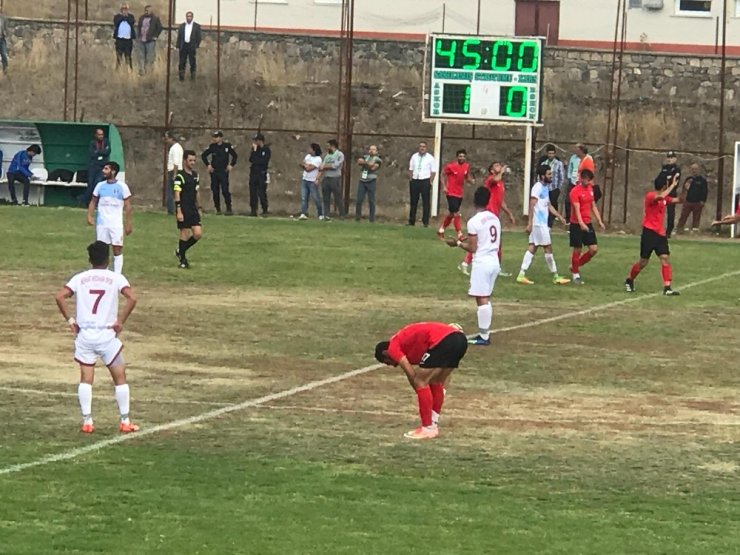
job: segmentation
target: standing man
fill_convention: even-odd
[[[470,166],[466,160],[466,152],[463,148],[456,152],[456,160],[446,165],[443,170],[441,176],[442,183],[448,204],[448,213],[438,231],[439,238],[443,239],[445,231],[448,226],[452,222],[456,231],[458,240],[462,238],[460,215],[460,208],[462,203],[464,190],[464,185],[466,181],[472,184],[475,184],[475,178],[470,173]]]
[[[229,142],[224,141],[222,131],[214,131],[212,134],[212,140],[211,144],[201,155],[201,159],[206,166],[211,178],[211,188],[214,206],[217,214],[221,215],[221,206],[220,197],[222,193],[226,206],[226,215],[229,216],[233,215],[232,208],[232,199],[229,187],[229,176],[230,172],[237,162],[238,157],[236,152]]]
[[[551,144],[547,144],[545,148],[546,155],[539,160],[538,164],[538,168],[544,165],[550,168],[552,175],[550,183],[548,184],[549,194],[549,203],[557,212],[559,209],[559,199],[561,194],[561,190],[565,182],[565,170],[562,161],[556,157],[556,147]],[[553,214],[548,214],[548,228],[552,228],[555,217]]]
[[[656,189],[661,189],[670,184],[675,176],[680,176],[680,169],[677,163],[677,157],[676,152],[671,150],[666,153],[665,163],[662,167],[660,172],[654,182]],[[668,203],[666,209],[667,220],[666,223],[666,237],[670,238],[675,225],[675,203]],[[669,196],[676,198],[678,194],[677,190],[673,189]]]
[[[574,153],[569,159],[567,171],[567,184],[565,192],[564,190],[565,203],[565,216],[567,221],[570,221],[571,211],[570,196],[570,192],[579,179],[579,175],[578,170],[581,160],[578,154]]]
[[[89,205],[95,186],[100,182],[104,180],[103,172],[103,168],[109,160],[111,149],[110,141],[105,136],[105,131],[101,128],[96,128],[94,137],[89,144],[88,151],[88,175],[87,188],[81,200],[85,206]]]
[[[164,133],[163,139],[165,144],[169,146],[168,153],[167,166],[168,180],[165,194],[165,198],[168,215],[174,215],[175,211],[173,187],[175,178],[178,172],[183,169],[183,149],[180,143],[177,141],[175,131],[169,130]]]
[[[496,279],[500,271],[500,265],[498,256],[501,234],[501,225],[498,217],[487,209],[490,198],[490,191],[484,187],[479,187],[474,193],[474,202],[476,213],[466,224],[468,236],[464,240],[451,238],[446,239],[447,244],[452,247],[459,247],[468,252],[473,253],[473,267],[470,277],[470,286],[468,295],[475,299],[477,307],[477,317],[479,333],[475,336],[469,338],[468,342],[473,345],[484,346],[490,345],[490,331],[493,314],[491,298]]]
[[[319,220],[323,220],[322,205],[319,194],[317,183],[318,176],[322,162],[321,156],[322,152],[319,144],[311,143],[303,160],[299,165],[302,169],[301,194],[301,211],[298,220],[308,220],[308,208],[309,198],[314,200],[317,211]]]
[[[250,196],[250,216],[256,217],[257,213],[258,203],[261,204],[262,212],[262,216],[267,216],[268,212],[267,186],[268,184],[268,168],[271,157],[271,151],[269,146],[265,145],[265,138],[263,134],[258,133],[253,137],[252,150],[250,156],[250,174],[249,178]]]
[[[422,199],[422,210],[423,208],[422,221],[424,227],[428,227],[430,218],[431,206],[430,202],[431,188],[431,183],[435,178],[437,170],[437,165],[433,156],[427,152],[427,142],[421,141],[418,147],[418,151],[412,155],[409,165],[410,191],[410,208],[408,225],[414,226],[416,222],[416,216],[419,197]]]
[[[579,178],[583,170],[589,170],[595,177],[595,164],[592,156],[588,152],[588,147],[582,143],[576,144],[576,152],[579,158],[578,174]],[[593,184],[594,203],[598,203],[602,196],[601,188],[595,184]]]
[[[76,274],[56,295],[56,303],[75,338],[74,360],[80,365],[80,382],[78,388],[78,397],[83,421],[81,431],[88,434],[95,432],[92,414],[92,387],[96,362],[100,358],[108,368],[114,383],[114,396],[120,412],[119,432],[124,433],[138,432],[140,427],[130,421],[130,390],[126,380],[125,363],[122,353],[123,345],[118,336],[137,303],[137,299],[127,279],[122,274],[109,271],[109,246],[99,240],[86,247],[92,269]],[[66,299],[76,295],[75,315],[71,316],[66,306]],[[119,316],[119,294],[126,298],[126,306]]]
[[[7,42],[9,35],[7,20],[6,16],[2,13],[2,7],[0,7],[0,59],[2,66],[3,74],[7,74],[8,62],[8,47]]]
[[[135,17],[130,13],[128,4],[125,3],[121,5],[120,13],[115,15],[113,22],[114,27],[113,36],[115,43],[116,56],[117,62],[116,67],[119,68],[124,57],[130,69],[133,69],[132,64],[132,59],[133,41],[136,37],[135,28]]]
[[[324,159],[321,169],[322,177],[321,185],[325,220],[330,220],[331,198],[333,194],[335,204],[337,207],[340,218],[344,218],[345,214],[341,179],[345,156],[338,148],[338,141],[334,139],[328,140],[328,152]]]
[[[545,261],[552,275],[552,284],[561,285],[566,284],[571,281],[558,275],[557,268],[553,253],[549,221],[550,216],[565,224],[565,220],[557,210],[550,202],[550,192],[549,185],[552,178],[552,170],[550,166],[542,164],[537,169],[538,180],[530,190],[529,218],[526,231],[529,235],[529,241],[528,248],[524,255],[520,271],[516,281],[521,284],[530,285],[534,283],[526,277],[526,272],[529,268],[539,247],[543,247]]]
[[[184,81],[185,75],[186,63],[189,62],[190,66],[190,77],[192,81],[195,77],[196,71],[196,54],[201,42],[201,26],[193,21],[193,12],[189,11],[186,14],[186,21],[179,26],[177,38],[176,42],[176,46],[179,51],[179,80]]]
[[[139,19],[138,28],[138,35],[141,46],[141,61],[140,72],[143,74],[153,65],[156,59],[156,41],[160,35],[163,29],[160,18],[153,12],[151,5],[146,5],[144,9],[144,15]]]
[[[585,169],[580,172],[580,180],[572,189],[570,193],[571,209],[570,230],[569,231],[570,245],[573,249],[571,264],[572,280],[575,285],[584,285],[580,275],[580,267],[589,262],[598,252],[597,238],[591,221],[592,212],[601,229],[606,230],[596,205],[592,183],[594,175],[592,171]],[[589,249],[582,256],[581,252],[584,245]]]
[[[444,400],[444,385],[451,372],[458,367],[467,350],[467,340],[459,326],[437,322],[421,322],[406,326],[393,335],[389,341],[382,341],[377,344],[375,350],[375,357],[379,362],[391,366],[400,366],[404,372],[409,383],[416,393],[421,425],[415,429],[404,434],[404,438],[422,440],[437,438],[439,434],[438,423]]]
[[[30,181],[34,176],[30,168],[33,159],[36,155],[40,155],[42,151],[38,144],[32,144],[26,149],[17,152],[12,159],[6,173],[9,191],[11,198],[11,204],[18,205],[15,187],[15,181],[19,181],[24,185],[23,192],[23,206],[29,206]]]
[[[667,204],[683,203],[683,197],[679,198],[671,197],[670,192],[676,188],[679,182],[679,178],[676,174],[668,185],[663,186],[657,191],[648,192],[645,196],[643,226],[640,248],[640,258],[631,268],[630,272],[625,282],[626,291],[630,293],[635,292],[634,281],[641,271],[646,267],[653,252],[660,257],[661,271],[664,285],[663,296],[677,296],[680,292],[672,290],[672,268],[670,262],[670,252],[665,230],[665,213]]]
[[[108,162],[103,169],[105,180],[96,185],[87,212],[87,225],[96,225],[97,240],[112,246],[113,254],[113,271],[121,275],[123,266],[123,246],[124,236],[132,234],[132,214],[131,193],[127,184],[118,180],[117,175],[120,169],[119,165],[115,162]],[[97,220],[93,220],[97,207]]]
[[[366,195],[368,199],[369,215],[369,222],[374,223],[375,219],[376,206],[377,171],[382,164],[382,160],[378,155],[378,149],[376,145],[370,145],[367,154],[357,160],[358,165],[361,167],[361,173],[358,185],[355,216],[355,221],[360,222],[362,215],[362,206]]]
[[[708,186],[706,178],[702,175],[698,163],[693,163],[690,167],[691,174],[684,183],[684,192],[686,199],[682,209],[678,224],[678,228],[688,233],[689,228],[684,227],[690,214],[692,217],[692,224],[691,231],[695,233],[700,231],[700,222],[703,209],[708,196]],[[674,199],[673,195],[669,195]]]
[[[199,176],[195,170],[196,160],[196,153],[192,150],[185,150],[183,157],[184,168],[176,174],[173,187],[176,213],[177,227],[179,231],[179,244],[174,254],[178,259],[180,269],[189,269],[189,262],[186,256],[187,251],[202,238],[201,211],[201,206],[199,190]]]

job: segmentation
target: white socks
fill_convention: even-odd
[[[122,421],[128,420],[130,399],[130,393],[128,384],[124,384],[115,386],[115,398],[118,405],[121,416]]]
[[[493,311],[491,303],[490,302],[484,305],[478,306],[477,311],[477,315],[479,331],[480,336],[484,339],[488,339],[490,334],[490,329],[492,321]]]
[[[534,255],[528,250],[527,250],[524,255],[521,267],[521,272],[526,272],[529,268],[534,258]]]
[[[92,398],[92,384],[80,383],[78,387],[78,397],[82,415],[86,422],[92,420],[91,416]]]
[[[432,411],[432,420],[433,426],[438,426],[440,418],[440,414],[434,411]]]
[[[545,253],[544,255],[547,266],[551,273],[556,274],[557,274],[557,268],[553,253]]]
[[[113,257],[113,268],[115,273],[117,273],[121,274],[122,273],[123,263],[123,254],[116,256]]]

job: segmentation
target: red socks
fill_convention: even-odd
[[[464,262],[464,263],[468,264],[472,263],[473,254],[470,252],[468,252],[465,257]]]
[[[588,263],[593,257],[594,256],[590,250],[588,250],[581,256],[579,262],[579,266],[582,266]]]
[[[443,223],[442,227],[446,229],[452,221],[453,220],[453,216],[448,214],[445,218]]]
[[[666,264],[661,266],[661,270],[664,283],[664,286],[670,286],[672,281],[672,268],[670,264]]]
[[[458,234],[461,230],[461,219],[459,214],[455,213],[453,217],[454,227],[455,229]]]
[[[574,251],[572,254],[571,263],[571,272],[575,274],[579,274],[580,264],[581,255],[578,251]]]
[[[433,398],[432,410],[438,414],[441,414],[441,412],[444,400],[444,384],[438,383],[434,383],[429,385]]]
[[[419,410],[422,426],[428,427],[432,425],[433,397],[431,387],[427,386],[416,390],[418,401]]]
[[[637,262],[631,268],[629,275],[629,280],[633,280],[637,277],[641,270],[640,264],[641,263]]]

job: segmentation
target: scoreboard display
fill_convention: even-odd
[[[538,37],[502,37],[430,35],[431,65],[427,70],[430,77],[426,114],[429,120],[460,120],[535,124],[541,122],[542,39]]]

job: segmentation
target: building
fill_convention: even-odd
[[[495,35],[545,35],[550,45],[591,48],[611,48],[613,44],[618,0],[355,0],[355,32],[359,38],[422,40],[429,32],[440,32]],[[728,53],[740,56],[740,0],[624,0],[629,5],[626,36],[628,49],[635,50],[705,54],[717,54],[721,38],[722,7],[726,4],[728,13],[727,35]],[[342,0],[221,0],[221,25],[225,27],[302,34],[338,34],[341,26]],[[197,21],[207,26],[217,25],[217,0],[179,0],[176,5],[175,21],[182,21],[187,10],[193,11]]]

